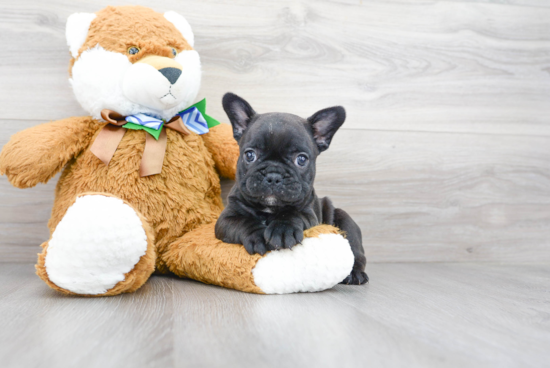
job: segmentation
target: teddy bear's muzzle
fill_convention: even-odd
[[[185,89],[185,85],[182,65],[174,59],[155,55],[149,55],[134,63],[125,74],[123,82],[123,92],[126,98],[135,103],[153,109],[161,111],[172,108],[180,102],[181,97],[186,95],[181,91]]]
[[[175,84],[182,73],[182,67],[180,63],[173,59],[166,57],[151,55],[143,58],[135,63],[142,63],[150,65],[159,71],[172,85]]]

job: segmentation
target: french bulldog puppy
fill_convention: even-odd
[[[228,197],[228,204],[220,216],[215,227],[216,237],[224,242],[243,244],[249,254],[258,253],[262,255],[271,250],[290,249],[303,240],[303,231],[321,223],[333,225],[345,232],[355,258],[352,272],[341,283],[357,285],[366,283],[368,279],[365,269],[366,264],[360,228],[346,212],[333,206],[328,197],[318,198],[313,187],[317,156],[328,148],[334,135],[345,120],[345,109],[339,106],[323,109],[307,119],[286,113],[273,113],[257,114],[247,101],[232,93],[226,93],[223,98],[223,107],[232,125],[234,137],[239,144],[241,153],[237,166],[236,182]]]

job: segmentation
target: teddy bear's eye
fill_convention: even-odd
[[[172,52],[173,56],[177,56],[177,52],[178,53],[176,49],[174,48],[172,48]]]
[[[138,47],[134,46],[128,48],[128,54],[133,55],[137,54],[140,50]]]

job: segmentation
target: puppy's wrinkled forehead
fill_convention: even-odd
[[[246,144],[255,146],[263,150],[276,151],[298,150],[303,151],[312,151],[314,147],[311,131],[307,131],[309,126],[306,120],[296,115],[285,113],[266,113],[258,116],[247,132],[246,137]]]

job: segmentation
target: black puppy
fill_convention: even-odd
[[[248,253],[264,254],[268,251],[292,247],[303,240],[303,231],[321,223],[333,225],[345,231],[355,258],[352,272],[341,283],[359,285],[369,281],[365,271],[366,262],[360,228],[344,210],[334,208],[329,198],[318,199],[313,187],[316,157],[328,148],[333,136],[345,120],[345,110],[339,106],[321,110],[306,120],[295,115],[284,113],[257,114],[245,100],[234,94],[228,93],[223,96],[223,106],[233,127],[234,137],[239,143],[241,155],[238,160],[236,182],[228,197],[228,204],[216,223],[215,236],[225,242],[243,244]]]

